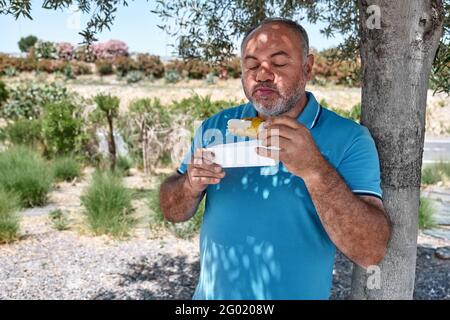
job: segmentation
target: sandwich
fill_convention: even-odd
[[[235,135],[239,136],[255,138],[256,139],[259,131],[263,129],[264,120],[258,117],[254,117],[252,118],[232,119],[228,120],[227,125],[229,132]]]

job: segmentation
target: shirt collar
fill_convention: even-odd
[[[320,114],[321,108],[316,99],[312,93],[308,91],[306,91],[307,100],[307,104],[303,110],[297,118],[299,122],[308,128],[311,129],[316,125]],[[257,117],[257,112],[253,105],[249,102],[245,107],[244,113],[244,117]]]
[[[311,130],[316,124],[320,114],[321,108],[314,96],[311,92],[307,91],[306,92],[307,100],[307,104],[303,110],[297,118],[298,121]]]

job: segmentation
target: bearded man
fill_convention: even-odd
[[[331,288],[333,267],[336,248],[357,264],[365,268],[380,263],[385,253],[391,229],[383,207],[378,154],[373,140],[367,128],[351,120],[344,118],[321,106],[312,93],[304,90],[310,77],[315,57],[309,53],[309,43],[306,30],[294,21],[278,18],[269,18],[248,32],[243,40],[241,48],[242,66],[242,84],[248,103],[222,111],[205,120],[197,131],[190,150],[174,175],[166,179],[160,190],[161,208],[166,219],[173,222],[187,221],[194,215],[202,198],[206,197],[205,211],[200,234],[200,277],[193,299],[329,299]],[[228,139],[227,123],[229,119],[239,119],[257,117],[264,119],[264,129],[258,133],[264,147],[256,147],[259,155],[279,160],[276,172],[267,174],[267,167],[224,168],[214,162],[214,154],[205,149],[211,142],[211,134],[203,134],[209,130],[215,130]],[[265,148],[273,145],[276,140],[278,149]]]

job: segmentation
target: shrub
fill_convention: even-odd
[[[150,74],[147,78],[148,81],[152,83],[156,80],[155,76],[152,74]]]
[[[20,207],[20,200],[18,196],[13,192],[7,191],[4,188],[0,187],[0,243],[8,243],[13,241],[17,238],[19,230],[20,224],[20,218],[17,212]]]
[[[190,59],[184,61],[178,60],[174,60],[170,62],[166,65],[166,70],[177,70],[179,74],[186,73],[186,76],[192,79],[201,79],[205,77],[209,73],[212,71],[210,67],[199,59]]]
[[[35,56],[39,59],[57,59],[58,57],[57,51],[55,46],[53,42],[47,41],[41,41],[39,40],[35,43],[34,48],[34,52]]]
[[[91,66],[86,63],[82,62],[78,62],[74,60],[72,60],[71,64],[75,75],[87,75],[92,74]]]
[[[241,61],[240,57],[235,56],[230,58],[225,61],[224,69],[226,70],[227,76],[232,78],[237,79],[241,77]]]
[[[102,112],[107,120],[109,132],[108,139],[108,147],[110,155],[110,167],[111,171],[114,171],[116,163],[116,146],[114,136],[114,121],[118,116],[120,100],[118,97],[109,95],[99,94],[93,98],[96,103],[98,110]]]
[[[52,179],[52,173],[45,161],[36,152],[24,147],[14,147],[0,153],[0,184],[5,190],[14,192],[20,197],[21,205],[31,207],[46,204],[47,194],[50,190]]]
[[[16,87],[9,90],[9,98],[0,112],[0,115],[8,119],[17,119],[21,118],[34,119],[39,118],[42,112],[43,105],[50,102],[58,102],[70,98],[71,96],[67,90],[67,88],[56,83],[46,84],[39,84],[35,82],[25,82],[20,84]]]
[[[9,77],[12,77],[16,75],[17,73],[17,71],[15,67],[7,67],[4,72],[5,75]]]
[[[357,104],[353,106],[349,113],[349,118],[350,118],[357,122],[360,122],[361,114],[361,103],[357,103]]]
[[[435,208],[432,203],[431,200],[424,197],[420,197],[419,214],[419,228],[422,229],[426,229],[431,228],[435,226],[434,216],[435,212]]]
[[[37,61],[35,58],[31,57],[26,57],[28,58],[15,58],[15,60],[13,63],[14,67],[16,68],[18,72],[32,71],[36,70],[37,66]]]
[[[86,216],[88,225],[96,235],[105,234],[109,234],[118,237],[126,236],[133,225],[135,221],[131,216],[132,211],[131,200],[131,194],[123,185],[120,177],[110,172],[95,172],[91,182],[81,198],[82,204],[85,209],[84,213]]]
[[[41,121],[37,119],[27,120],[29,119],[17,119],[19,120],[10,123],[5,127],[1,130],[4,138],[8,141],[13,145],[27,145],[33,147],[43,142],[43,139],[41,131]]]
[[[206,84],[208,85],[212,85],[216,84],[216,79],[214,73],[209,73],[206,78],[205,81]]]
[[[30,35],[26,37],[21,37],[18,43],[18,46],[21,51],[25,53],[29,51],[29,49],[33,47],[36,43],[38,40],[38,38],[32,35]]]
[[[330,106],[326,100],[322,99],[320,102],[320,105],[340,115],[340,116],[354,120],[356,122],[360,122],[361,114],[361,103],[358,103],[352,107],[350,111],[335,108]]]
[[[173,102],[172,108],[177,112],[191,115],[192,118],[196,120],[202,120],[207,118],[213,115],[223,109],[229,107],[239,104],[235,101],[212,101],[210,96],[203,97],[197,94],[196,94],[188,98],[185,98],[177,102]]]
[[[75,75],[72,65],[73,64],[71,64],[67,62],[62,67],[62,72],[64,75],[66,79],[74,79],[76,78]]]
[[[424,185],[432,185],[442,180],[441,174],[432,166],[427,166],[422,169],[421,183]]]
[[[164,76],[166,84],[167,83],[176,83],[180,81],[181,79],[181,77],[178,71],[173,69],[166,69]]]
[[[164,74],[164,66],[162,62],[161,61],[159,56],[150,55],[146,54],[139,54],[137,57],[137,61],[138,69],[142,71],[147,76],[152,76],[155,78],[162,78]]]
[[[126,119],[129,124],[122,125],[124,132],[124,136],[129,144],[131,152],[138,163],[142,163],[145,173],[148,174],[161,158],[165,147],[174,145],[166,142],[173,124],[171,115],[167,107],[161,104],[159,99],[152,99],[144,98],[132,101],[129,107],[130,111]]]
[[[211,71],[211,68],[206,64],[203,61],[195,59],[191,59],[186,62],[185,66],[185,70],[187,70],[189,78],[194,79],[202,79],[206,77]]]
[[[59,59],[66,60],[70,60],[73,58],[74,48],[72,45],[72,44],[66,42],[56,43],[56,51]]]
[[[37,64],[36,69],[42,72],[50,73],[54,73],[62,70],[64,66],[65,65],[63,61],[58,60],[46,59],[42,59],[37,62]]]
[[[8,89],[7,91],[6,84],[2,81],[0,79],[0,108],[4,102],[6,102],[9,96]]]
[[[80,177],[81,173],[81,168],[78,162],[74,156],[61,156],[56,159],[53,164],[53,175],[57,181],[72,181],[75,177]]]
[[[319,104],[325,108],[330,109],[331,109],[330,105],[329,104],[326,100],[327,99],[321,99],[319,103]]]
[[[58,209],[51,211],[49,214],[49,218],[51,223],[53,227],[54,228],[60,231],[67,230],[69,227],[69,220],[66,213],[59,209]]]
[[[79,61],[87,62],[91,62],[95,61],[95,56],[92,49],[92,46],[82,45],[76,48],[74,52],[74,58]]]
[[[50,155],[58,155],[70,153],[76,149],[77,138],[80,134],[82,129],[83,121],[77,113],[77,106],[72,102],[68,100],[54,103],[49,103],[44,106],[44,114],[42,120],[42,130],[45,140],[47,148],[47,153]]]
[[[14,59],[8,55],[4,54],[0,54],[0,75],[2,75],[4,74],[6,69],[11,66],[14,66]]]
[[[144,76],[143,72],[139,71],[133,71],[129,72],[126,79],[128,84],[135,83],[136,83],[142,80]]]
[[[138,69],[136,62],[132,59],[126,56],[119,56],[114,59],[114,64],[117,76],[121,77],[125,77],[129,72],[134,71]]]
[[[109,41],[92,45],[92,51],[96,59],[113,59],[120,56],[128,56],[128,49],[127,45],[123,42],[118,40],[109,40]]]
[[[129,106],[130,117],[135,118],[137,122],[144,121],[147,126],[155,128],[156,126],[169,127],[171,124],[171,116],[170,112],[166,106],[162,105],[159,99],[141,98],[132,101]]]
[[[4,54],[0,54],[0,75],[11,75],[11,70],[14,70],[14,72],[31,71],[36,68],[36,60],[32,58],[28,57],[27,58],[15,57]]]
[[[125,175],[129,175],[130,170],[133,164],[131,158],[124,156],[119,156],[117,159],[117,164],[116,162],[117,168],[117,169]]]
[[[436,184],[436,183],[450,178],[450,162],[439,161],[439,162],[428,165],[423,168],[422,172],[421,183],[427,185]]]
[[[313,78],[317,82],[329,81],[338,84],[350,86],[360,86],[360,72],[361,68],[360,61],[356,61],[336,59],[340,54],[339,50],[335,48],[331,48],[320,52],[315,55],[315,63],[313,67]]]
[[[109,75],[113,74],[113,66],[110,61],[104,60],[97,60],[95,64],[96,64],[96,69],[98,74],[102,76]]]

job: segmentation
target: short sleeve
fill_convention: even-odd
[[[183,174],[186,172],[188,164],[190,163],[191,159],[192,156],[197,148],[203,147],[203,134],[202,136],[204,122],[202,122],[202,123],[196,130],[193,139],[192,139],[190,148],[186,153],[182,161],[177,169],[177,173]]]
[[[338,166],[337,170],[353,193],[359,195],[370,195],[382,199],[382,194],[380,172],[380,166],[378,154],[375,143],[367,128],[363,127],[364,130],[362,134],[355,138],[350,147],[346,150],[342,160]]]

